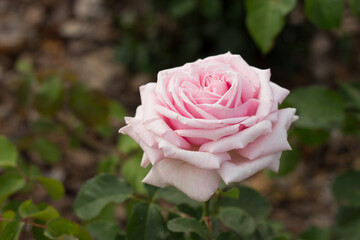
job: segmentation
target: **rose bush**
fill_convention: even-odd
[[[120,129],[121,133],[130,135],[141,147],[144,151],[141,166],[145,167],[152,163],[152,168],[142,182],[161,187],[173,185],[195,200],[206,201],[212,196],[219,186],[221,178],[225,183],[242,181],[262,169],[268,168],[276,172],[279,167],[279,161],[282,151],[291,149],[287,139],[287,129],[296,118],[295,109],[289,108],[278,110],[278,106],[290,92],[270,81],[270,70],[262,70],[249,66],[239,55],[226,54],[210,57],[179,67],[158,72],[157,83],[149,83],[140,87],[141,100],[142,104],[138,107],[134,118],[129,117],[125,118],[127,125]]]

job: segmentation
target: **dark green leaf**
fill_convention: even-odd
[[[107,99],[101,95],[95,92],[91,91],[81,84],[77,84],[70,89],[70,97],[69,101],[70,107],[74,113],[80,120],[89,125],[92,126],[106,122],[108,118],[109,111],[108,107],[109,103]]]
[[[89,233],[83,228],[77,224],[68,220],[64,219],[56,219],[49,221],[46,226],[48,227],[45,231],[45,236],[51,239],[60,239],[66,235],[73,236],[80,240],[92,240],[92,239]]]
[[[330,134],[329,130],[319,129],[318,129],[297,128],[296,128],[291,131],[296,138],[298,140],[303,144],[312,147],[317,147],[321,145],[326,143],[330,136]]]
[[[243,210],[239,208],[231,207],[221,208],[219,215],[220,220],[222,221],[224,225],[228,227],[239,235],[245,239],[249,238],[254,232],[256,227],[254,219],[246,212]]]
[[[360,208],[359,208],[340,207],[337,216],[336,216],[335,235],[334,239],[339,240],[356,240],[360,238]]]
[[[324,86],[320,86],[312,85],[313,86],[298,88],[291,92],[291,93],[287,99],[288,102],[297,109],[297,113],[300,117],[298,121],[295,122],[295,125],[299,127],[311,129],[330,129],[336,126],[341,125],[344,119],[344,104],[340,96],[334,92]]]
[[[96,221],[87,225],[86,228],[89,233],[96,239],[107,240],[116,240],[116,236],[117,236],[119,232],[119,228],[114,222],[101,220],[100,221]]]
[[[75,212],[78,217],[84,220],[88,220],[97,216],[104,207],[110,203],[120,203],[131,197],[132,191],[128,185],[123,181],[116,178],[115,176],[106,174],[101,174],[87,181],[78,193],[75,200],[74,207]]]
[[[11,222],[7,223],[0,236],[0,239],[3,240],[18,240],[20,236],[20,234],[25,223],[16,221]]]
[[[254,190],[248,187],[243,186],[239,186],[238,188],[239,190],[239,194],[237,199],[231,198],[226,197],[222,198],[221,203],[222,206],[231,207],[241,208],[247,212],[256,220],[264,219],[265,218],[270,214],[271,210],[271,206],[267,200],[261,194]]]
[[[305,0],[305,13],[308,18],[312,22],[317,26],[321,28],[328,29],[339,27],[341,22],[344,8],[344,0]]]
[[[6,137],[0,135],[0,167],[8,166],[10,167],[14,167],[16,166],[17,154],[17,150],[15,146],[9,141],[8,141]]]
[[[337,177],[334,181],[332,187],[333,193],[338,203],[343,206],[356,207],[360,207],[360,172],[351,171],[343,174]]]
[[[160,208],[154,204],[142,203],[138,203],[134,208],[132,214],[129,219],[126,231],[127,233],[127,240],[159,240],[166,239],[168,235],[163,218],[161,214]]]
[[[58,111],[61,108],[62,104],[63,95],[64,89],[62,81],[59,77],[55,76],[52,76],[45,79],[35,97],[35,105],[38,111],[43,114],[47,115],[51,115]]]
[[[60,181],[50,178],[41,176],[37,176],[35,179],[43,186],[48,193],[54,200],[58,200],[64,196],[65,190],[63,185]]]
[[[61,152],[59,148],[56,144],[49,140],[44,138],[36,138],[33,143],[33,147],[35,151],[39,154],[42,159],[43,160],[48,163],[56,163],[60,160],[61,156]]]
[[[263,53],[267,53],[271,48],[273,44],[275,38],[281,31],[284,25],[285,20],[285,16],[294,8],[296,4],[296,0],[279,0],[275,1],[263,0],[246,0],[246,8],[247,14],[246,21],[246,25],[252,37],[256,43]]]
[[[177,232],[192,232],[197,234],[203,239],[209,239],[208,231],[204,225],[194,218],[176,218],[171,220],[170,220],[167,225],[167,226],[170,231]]]
[[[331,238],[331,234],[330,229],[325,229],[314,227],[309,227],[305,232],[301,234],[301,239],[304,240],[330,240]]]
[[[0,198],[9,196],[10,195],[20,190],[21,189],[25,186],[25,181],[21,176],[7,175],[2,175],[4,176],[0,176]]]

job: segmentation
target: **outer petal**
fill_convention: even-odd
[[[256,124],[233,135],[228,136],[218,140],[218,141],[207,142],[200,147],[200,151],[211,152],[226,152],[231,150],[240,149],[244,148],[250,143],[254,141],[259,137],[263,135],[271,132],[272,125],[269,120],[265,120]]]
[[[175,130],[175,132],[184,137],[193,137],[198,138],[200,135],[202,139],[203,138],[215,141],[225,136],[232,135],[238,132],[240,127],[240,124],[234,124],[236,125],[232,125],[226,126],[221,128],[213,129],[211,131],[204,129],[183,129]]]
[[[287,97],[290,92],[290,91],[284,88],[283,88],[276,84],[272,82],[270,82],[270,84],[274,97],[275,101],[280,104],[281,104],[283,100]]]
[[[239,154],[250,159],[255,159],[261,156],[283,151],[286,150],[292,150],[287,140],[287,130],[292,122],[296,110],[293,108],[285,108],[287,109],[282,109],[278,111],[278,121],[274,124],[272,132],[259,138],[259,139],[250,144],[243,149],[237,151]]]
[[[221,167],[218,171],[220,175],[225,183],[238,182],[242,181],[256,173],[262,169],[269,168],[274,171],[278,171],[279,164],[279,160],[281,156],[281,152],[270,155],[265,156],[254,160],[250,160],[240,156],[237,156],[237,159],[230,161],[224,162]]]
[[[143,180],[143,182],[160,187],[170,186],[170,185],[174,186],[183,192],[191,198],[195,200],[203,202],[208,200],[215,192],[219,186],[220,178],[216,170],[211,170],[198,168],[190,164],[188,164],[182,161],[171,159],[165,159],[152,167],[150,171],[147,176]]]
[[[159,147],[163,152],[165,157],[168,158],[181,160],[200,168],[205,169],[218,169],[223,162],[231,159],[229,154],[225,152],[217,153],[211,153],[207,152],[195,151],[185,150],[177,147],[161,139],[159,143]]]
[[[270,86],[270,76],[271,74],[269,69],[265,70],[257,69],[258,68],[253,68],[256,72],[260,79],[260,89],[258,98],[259,100],[259,105],[257,109],[256,116],[257,116],[261,119],[263,119],[267,116],[269,115],[272,110],[274,103],[273,91],[272,90]]]

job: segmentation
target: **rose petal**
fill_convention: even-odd
[[[223,163],[218,171],[221,177],[226,184],[233,182],[238,182],[242,181],[263,169],[268,168],[272,169],[274,171],[278,171],[279,164],[279,160],[281,156],[281,152],[270,155],[267,155],[254,160],[250,160],[245,158],[238,155],[235,160],[228,161]]]
[[[203,138],[211,140],[216,141],[222,137],[234,134],[239,131],[240,124],[234,124],[236,125],[231,125],[220,128],[208,130],[206,129],[183,129],[175,130],[175,132],[184,137],[193,137],[198,138],[200,135],[202,139]]]
[[[159,147],[163,152],[165,157],[168,158],[181,160],[200,168],[205,169],[218,169],[223,162],[231,159],[229,154],[225,152],[219,153],[210,153],[206,152],[196,151],[185,150],[177,147],[161,139],[159,143]]]
[[[145,168],[150,164],[150,160],[149,159],[146,155],[145,152],[142,157],[141,163],[140,166],[144,168]]]
[[[231,150],[244,148],[246,146],[250,143],[256,140],[260,136],[271,132],[272,125],[269,120],[265,120],[256,124],[233,135],[228,136],[221,139],[217,141],[208,142],[204,144],[200,147],[200,151],[209,152],[226,152]]]
[[[268,155],[273,153],[288,150],[292,150],[287,140],[287,130],[292,122],[296,110],[293,108],[285,108],[287,109],[282,109],[278,111],[278,121],[274,125],[271,133],[263,136],[254,142],[242,149],[238,150],[239,154],[250,159],[255,159],[259,157],[259,156]]]
[[[253,68],[259,77],[260,79],[260,88],[258,100],[259,100],[259,105],[257,109],[256,116],[260,117],[258,118],[260,119],[264,119],[272,110],[274,103],[274,99],[272,90],[270,86],[270,76],[271,74],[269,69],[265,70],[257,69],[258,68]]]
[[[191,198],[200,202],[207,201],[215,192],[219,186],[220,180],[218,173],[214,170],[202,169],[182,161],[171,159],[165,159],[152,167],[150,171],[147,176],[143,180],[143,182],[160,187],[170,186],[170,185],[174,186],[183,192]]]
[[[272,82],[270,82],[270,86],[272,90],[274,98],[277,103],[281,104],[286,97],[287,97],[290,92],[290,91],[284,88],[283,88],[276,84]]]
[[[140,92],[143,114],[141,118],[142,121],[157,118],[159,118],[159,114],[155,111],[153,110],[153,106],[154,106],[160,103],[159,102],[155,95],[156,83],[149,83],[145,85],[144,85],[139,88]]]

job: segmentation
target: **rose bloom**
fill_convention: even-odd
[[[288,90],[281,87],[270,81],[270,69],[264,70],[249,66],[239,55],[227,54],[212,56],[180,67],[159,71],[157,78],[157,83],[149,83],[140,87],[141,100],[142,104],[137,108],[135,117],[126,117],[126,126],[121,128],[119,132],[130,136],[140,145],[144,152],[141,167],[147,167],[150,163],[152,167],[143,182],[160,187],[172,185],[187,194],[190,198],[200,201],[206,201],[211,197],[220,185],[221,179],[227,184],[233,182],[239,182],[261,170],[267,168],[277,172],[282,151],[291,149],[287,139],[287,130],[296,118],[294,108],[278,109],[278,105],[289,94]]]

